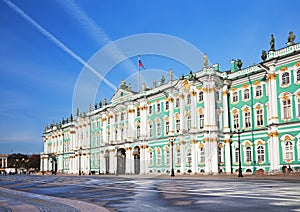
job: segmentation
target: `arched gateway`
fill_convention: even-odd
[[[126,150],[124,148],[120,148],[119,150],[118,148],[117,155],[117,174],[125,174],[126,172]]]
[[[136,146],[133,151],[134,161],[134,174],[140,174],[140,148],[137,146]]]

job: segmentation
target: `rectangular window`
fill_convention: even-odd
[[[152,105],[150,105],[148,111],[149,115],[153,114],[152,113]]]
[[[153,136],[153,130],[152,125],[149,125],[149,135],[151,139]]]
[[[167,126],[165,126],[166,130],[165,131],[167,136],[169,133],[169,122],[167,121],[165,125]]]
[[[245,126],[246,128],[250,128],[251,126],[251,124],[250,111],[248,111],[244,113],[245,122]]]
[[[157,113],[160,113],[161,109],[160,104],[159,102],[157,105]]]
[[[180,104],[180,102],[179,98],[176,98],[175,105],[176,108],[178,108]]]
[[[180,120],[178,118],[176,121],[176,132],[179,133],[180,129]]]
[[[190,131],[191,127],[191,116],[188,116],[187,119],[187,130]]]
[[[263,111],[264,110],[260,109],[258,110],[257,111],[257,125],[258,127],[263,126]]]
[[[234,125],[234,129],[238,129],[239,127],[239,115],[238,114],[234,114],[233,117]]]
[[[157,136],[160,137],[161,135],[161,123],[157,123]]]
[[[199,123],[200,121],[199,125],[200,129],[203,129],[204,127],[204,114],[200,114],[199,117]]]

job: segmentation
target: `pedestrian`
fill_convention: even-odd
[[[293,171],[290,165],[289,164],[288,171],[290,173]]]

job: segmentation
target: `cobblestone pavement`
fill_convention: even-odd
[[[299,176],[264,176],[260,177],[250,176],[246,176],[243,178],[238,178],[234,175],[224,176],[220,175],[212,176],[177,176],[174,178],[165,175],[155,176],[44,176],[26,176],[0,176],[0,211],[105,211],[106,208],[111,211],[207,211],[264,211],[268,210],[277,211],[300,211],[300,180]]]

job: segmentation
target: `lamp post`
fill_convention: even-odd
[[[238,177],[243,177],[242,173],[241,160],[241,150],[240,139],[240,135],[243,131],[238,130],[236,133],[237,133],[238,137],[238,146],[239,160],[239,167],[238,172],[239,170]]]
[[[78,153],[79,151],[79,175],[81,175],[81,159],[82,147],[80,147]]]
[[[170,137],[169,139],[172,153],[171,154],[171,177],[175,177],[174,170],[174,143],[175,139],[174,137]]]

